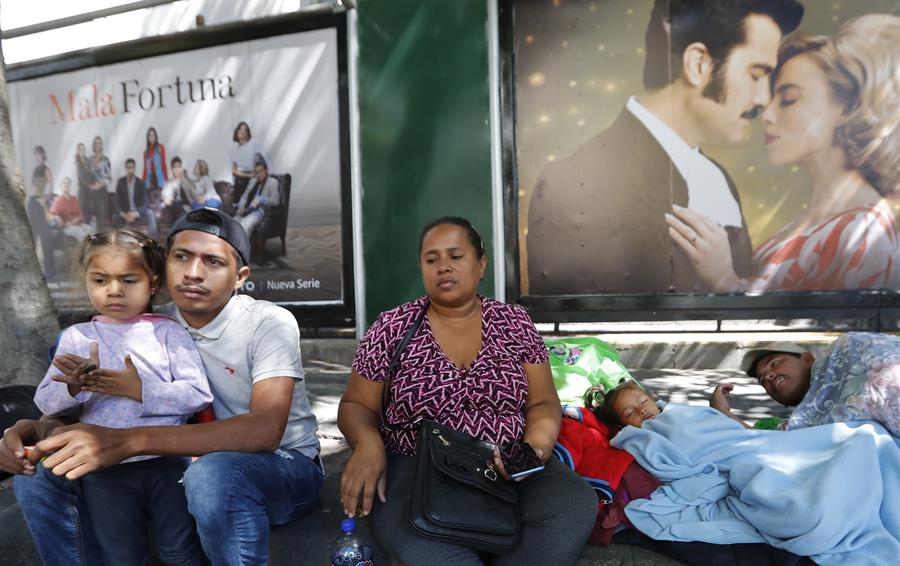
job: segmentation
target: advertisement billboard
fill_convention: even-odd
[[[85,298],[70,276],[71,253],[85,236],[107,228],[128,227],[140,230],[164,244],[171,223],[185,211],[205,206],[219,208],[239,219],[252,238],[251,276],[241,291],[258,298],[290,305],[346,305],[349,259],[346,160],[342,116],[347,99],[342,84],[338,27],[323,28],[241,40],[240,34],[226,34],[218,44],[149,56],[10,81],[12,129],[27,193],[26,209],[53,298],[63,308],[86,305]]]
[[[900,160],[900,82],[900,9],[893,0],[846,2],[762,2],[749,15],[739,10],[752,2],[665,0],[523,1],[510,2],[515,109],[515,158],[512,175],[515,180],[519,297],[630,295],[653,296],[900,289],[900,235],[897,225]]]

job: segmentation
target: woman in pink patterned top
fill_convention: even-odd
[[[340,404],[338,423],[353,451],[341,481],[341,498],[347,515],[374,513],[373,529],[381,545],[405,564],[483,564],[476,550],[423,538],[415,532],[404,514],[404,503],[412,483],[417,424],[426,418],[500,446],[525,440],[545,462],[545,469],[519,483],[522,522],[521,543],[512,551],[495,559],[494,563],[574,564],[592,529],[596,513],[596,499],[590,487],[559,462],[549,458],[560,427],[560,406],[547,361],[547,349],[523,307],[506,304],[475,294],[487,264],[481,237],[467,220],[449,216],[426,225],[420,240],[420,267],[427,296],[382,313],[366,333],[357,350],[349,383]],[[403,337],[424,309],[428,309],[420,326],[400,356],[398,368],[392,378],[386,416],[393,429],[379,427],[383,386],[391,358]]]
[[[781,50],[778,67],[773,75],[773,98],[762,116],[766,126],[766,143],[770,161],[775,164],[800,163],[808,172],[812,183],[808,205],[795,219],[757,249],[754,255],[755,270],[750,278],[740,279],[733,270],[726,232],[712,220],[694,212],[676,207],[668,219],[672,239],[688,254],[702,278],[720,292],[802,290],[806,291],[873,288],[900,289],[900,235],[891,209],[883,199],[896,195],[900,187],[900,86],[895,74],[900,65],[900,17],[884,14],[871,14],[848,21],[834,37],[806,37],[789,41]]]

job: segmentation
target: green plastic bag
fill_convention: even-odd
[[[612,346],[594,337],[575,337],[544,341],[549,351],[549,362],[555,386],[562,403],[583,407],[582,397],[588,388],[595,385],[601,385],[607,390],[613,388],[622,379],[631,377],[626,368],[618,360],[620,355]]]

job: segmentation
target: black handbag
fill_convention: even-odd
[[[518,491],[513,483],[502,478],[493,467],[493,445],[435,422],[423,419],[419,427],[416,451],[416,465],[414,478],[406,505],[406,512],[413,529],[424,537],[495,553],[500,553],[514,548],[519,541]],[[386,407],[390,397],[390,387],[400,355],[420,326],[428,308],[428,303],[403,338],[394,353],[388,369],[383,391],[381,413],[383,427],[390,429],[399,428],[387,421]]]
[[[496,553],[513,549],[519,542],[518,492],[513,484],[499,476],[490,462],[493,457],[493,445],[428,420],[421,423],[417,444],[416,470],[407,507],[407,513],[414,530],[425,537]]]

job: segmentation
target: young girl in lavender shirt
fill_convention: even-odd
[[[35,402],[45,415],[70,415],[84,423],[116,428],[184,424],[190,415],[207,407],[212,398],[201,360],[189,333],[172,318],[151,314],[151,299],[163,283],[165,256],[163,250],[148,236],[130,229],[118,229],[87,236],[79,250],[78,261],[92,305],[101,313],[88,322],[74,325],[63,331],[54,361],[37,390]],[[160,558],[168,564],[204,564],[204,558],[180,481],[188,462],[182,457],[138,456],[114,467],[85,476],[81,481],[84,499],[107,564],[145,564],[150,556],[145,534],[148,520],[151,525]]]

